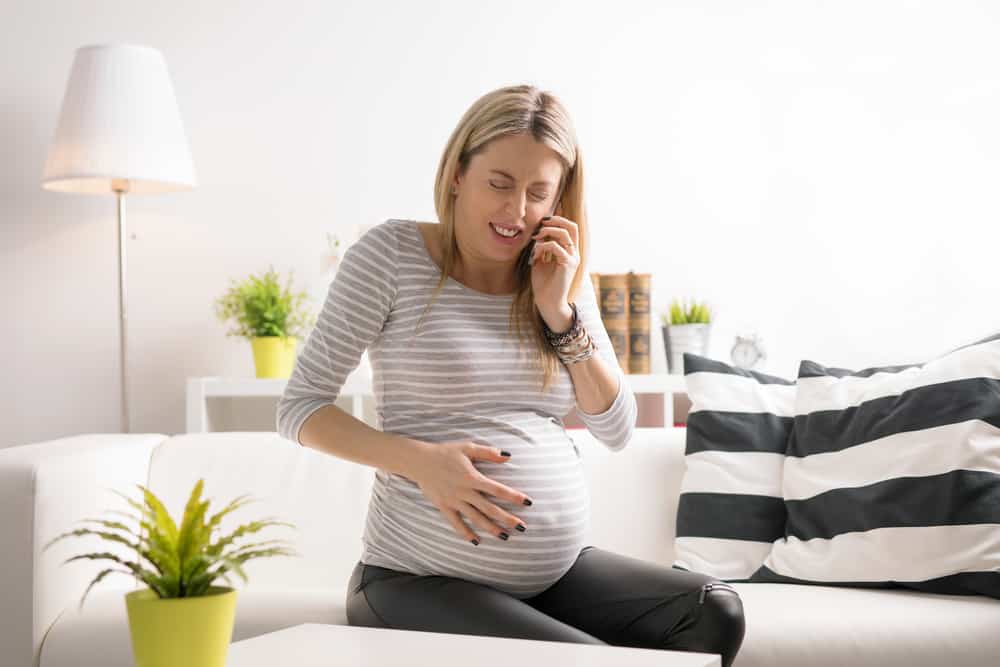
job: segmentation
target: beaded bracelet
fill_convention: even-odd
[[[575,302],[570,303],[573,314],[572,324],[568,330],[559,334],[551,331],[543,319],[543,329],[548,342],[552,345],[561,361],[567,365],[583,361],[592,356],[596,351],[596,346],[580,320]]]

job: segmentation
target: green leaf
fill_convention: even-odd
[[[82,554],[75,556],[63,561],[63,564],[82,559],[93,560],[109,560],[126,566],[136,576],[152,588],[156,589],[158,578],[155,574],[143,568],[137,563],[121,559],[118,555],[108,552],[103,552],[99,553],[92,553]]]
[[[155,525],[159,532],[170,546],[175,549],[178,536],[178,530],[176,525],[163,505],[160,500],[142,485],[136,484],[136,486],[142,490],[146,503],[152,511],[155,519]]]
[[[200,551],[204,544],[208,544],[208,537],[203,525],[203,518],[209,502],[199,502],[204,483],[203,479],[199,479],[192,491],[184,511],[178,537],[177,551],[181,569],[183,570],[185,562],[190,558],[193,552]]]
[[[242,569],[241,564],[253,558],[277,555],[285,555],[289,556],[298,554],[289,550],[281,548],[270,548],[246,552],[238,555],[221,557],[221,559],[225,564],[214,574],[219,575],[232,569],[236,571],[244,581],[248,581]]]
[[[707,303],[694,301],[693,299],[682,301],[680,299],[674,298],[669,305],[667,312],[663,313],[661,317],[664,325],[679,325],[695,323],[710,323],[712,315]]]
[[[220,554],[225,547],[231,544],[237,539],[245,535],[255,533],[267,526],[274,525],[281,525],[292,526],[283,522],[270,520],[272,518],[267,519],[246,524],[239,527],[232,533],[207,547],[206,551],[211,554],[216,555]]]
[[[211,517],[208,525],[211,530],[217,527],[221,521],[223,517],[242,506],[254,501],[247,493],[231,501],[230,504]]]
[[[100,572],[90,583],[82,596],[78,606],[78,610],[82,610],[84,602],[91,588],[100,581],[108,574],[116,572],[132,576],[131,573],[113,568],[109,568]]]
[[[123,544],[132,548],[138,550],[139,544],[135,543],[120,535],[107,531],[100,531],[89,529],[76,529],[60,536],[56,539],[72,536],[91,535],[96,535],[108,540]],[[50,545],[46,545],[46,548]]]

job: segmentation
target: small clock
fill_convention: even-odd
[[[735,366],[746,369],[750,369],[758,363],[766,358],[766,353],[764,349],[761,337],[754,333],[746,335],[737,335],[731,350],[731,357]]]

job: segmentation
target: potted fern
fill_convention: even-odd
[[[668,368],[668,372],[674,374],[683,374],[683,353],[690,352],[703,356],[707,355],[708,345],[712,319],[712,311],[705,302],[689,301],[685,306],[678,299],[674,299],[669,306],[669,312],[661,315],[662,321],[662,332]]]
[[[83,519],[79,523],[95,523],[105,529],[80,528],[57,536],[43,547],[43,552],[59,540],[73,536],[95,535],[114,543],[126,545],[136,552],[135,560],[129,560],[110,552],[80,554],[64,561],[107,559],[128,569],[109,568],[100,572],[85,590],[80,602],[81,608],[91,588],[109,574],[116,572],[132,575],[148,587],[126,593],[125,598],[134,659],[137,667],[175,667],[179,665],[197,665],[201,667],[224,667],[235,618],[236,592],[232,587],[213,583],[220,577],[230,584],[229,574],[234,571],[245,583],[248,579],[241,565],[250,559],[278,555],[301,555],[278,545],[284,540],[268,540],[251,545],[231,546],[237,539],[272,525],[296,526],[269,518],[241,525],[229,534],[213,541],[213,534],[224,516],[251,501],[246,495],[238,497],[217,513],[208,518],[207,512],[210,500],[200,501],[204,481],[199,479],[190,495],[179,527],[169,515],[163,503],[147,488],[137,484],[144,497],[144,505],[112,489],[139,512],[138,516],[124,512],[109,512],[127,517],[137,524],[134,528],[120,521],[104,519]],[[140,563],[140,557],[149,563],[149,568]]]
[[[222,322],[234,321],[236,326],[227,332],[226,336],[241,336],[250,340],[257,378],[288,378],[293,370],[298,339],[315,324],[316,317],[310,311],[307,305],[309,298],[305,290],[293,293],[291,289],[291,274],[284,288],[280,284],[278,275],[272,267],[260,276],[252,275],[242,281],[232,281],[232,285],[215,303],[216,314]]]

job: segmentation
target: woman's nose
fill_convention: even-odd
[[[526,213],[527,201],[527,193],[515,189],[510,197],[509,197],[506,206],[514,206],[514,212],[518,217],[519,219],[524,218]]]

